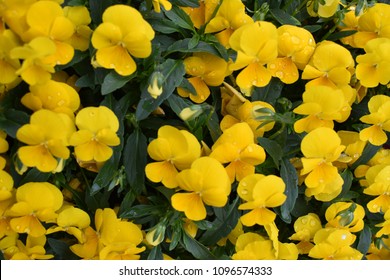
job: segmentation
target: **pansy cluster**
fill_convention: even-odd
[[[257,1],[227,0],[144,0],[130,1],[46,0],[0,0],[0,257],[4,259],[198,259],[269,260],[321,259],[328,260],[390,259],[390,154],[388,137],[390,130],[390,6],[382,1],[344,0]]]

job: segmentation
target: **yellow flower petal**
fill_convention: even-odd
[[[168,161],[164,161],[162,162],[158,162],[148,163],[145,168],[145,171],[147,178],[153,182],[157,183],[158,182],[162,182],[165,187],[169,188],[174,188],[178,186],[178,183],[176,179],[176,176],[178,173],[177,169],[169,162]]]
[[[206,211],[205,207],[201,198],[198,194],[194,193],[175,193],[171,198],[173,208],[174,208],[179,211],[183,211],[188,219],[195,221],[203,220],[206,216]]]

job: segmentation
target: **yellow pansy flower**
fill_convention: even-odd
[[[317,200],[324,201],[329,201],[336,197],[342,190],[343,180],[339,173],[337,168],[332,163],[338,159],[345,148],[345,146],[341,145],[341,140],[335,131],[326,127],[320,127],[308,133],[303,139],[301,143],[301,150],[304,156],[302,159],[303,168],[301,171],[301,175],[307,175],[304,182],[307,187],[305,193],[309,197],[314,195]]]
[[[240,205],[237,209],[244,210],[250,210],[247,214],[242,215],[240,219],[243,225],[248,226],[252,226],[256,224],[261,225],[267,225],[275,221],[276,215],[272,210],[268,209],[282,205],[286,199],[286,195],[284,193],[285,185],[282,179],[274,175],[270,175],[266,176],[261,174],[253,174],[247,176],[240,181],[237,190],[238,195],[246,202]]]
[[[358,232],[362,230],[364,226],[364,222],[363,219],[365,215],[364,208],[360,205],[355,203],[349,202],[337,202],[330,205],[327,209],[325,213],[325,217],[327,221],[326,227],[331,227],[345,229],[349,230],[351,232]]]
[[[49,234],[61,231],[64,231],[74,236],[80,243],[84,241],[84,236],[83,229],[87,228],[90,224],[90,218],[88,214],[84,211],[78,208],[71,206],[67,206],[62,209],[58,214],[56,221],[57,226],[54,226],[48,229],[47,230],[46,234]]]
[[[96,231],[89,227],[85,228],[85,242],[73,245],[70,248],[72,252],[84,259],[118,260],[136,260],[140,258],[138,254],[145,250],[145,247],[136,247],[142,242],[143,238],[142,231],[138,226],[131,222],[119,219],[113,209],[109,208],[97,209],[95,213],[95,225]]]
[[[387,134],[383,131],[390,131],[390,97],[385,95],[375,95],[369,100],[368,105],[368,109],[370,114],[362,116],[360,119],[363,123],[371,124],[371,126],[366,128],[362,129],[359,134],[361,141],[368,141],[372,144],[378,146],[379,146],[387,142]]]
[[[348,8],[348,12],[344,13],[344,17],[340,24],[338,25],[338,29],[342,31],[345,31],[358,30],[358,22],[359,18],[363,12],[363,10],[361,10],[360,14],[356,15],[356,6],[352,6]],[[341,38],[340,41],[344,44],[345,44],[349,45],[353,47],[358,47],[355,45],[354,38],[356,34],[357,33]]]
[[[210,20],[212,16],[214,11],[220,3],[220,0],[200,0],[199,3],[199,7],[181,7],[181,9],[185,11],[189,16],[193,23],[195,28],[199,29]]]
[[[264,162],[266,157],[264,149],[259,145],[254,143],[254,135],[251,128],[245,121],[241,123],[238,123],[225,130],[221,136],[217,140],[212,147],[212,151],[210,157],[217,159],[220,162],[224,164],[228,164],[225,168],[229,176],[231,182],[233,183],[235,179],[238,181],[242,180],[246,175],[254,174],[255,170],[255,166]]]
[[[74,26],[74,31],[73,35],[66,41],[76,49],[81,51],[85,51],[89,48],[90,40],[92,33],[92,29],[88,26],[91,22],[91,18],[87,7],[83,6],[67,6],[63,8],[64,16],[72,22]]]
[[[371,196],[375,196],[377,197],[367,203],[367,207],[370,212],[375,213],[381,212],[384,213],[390,208],[390,166],[385,164],[377,165],[372,167],[368,169],[366,174],[366,178],[368,182],[368,187],[364,188],[363,193],[367,194]]]
[[[60,190],[53,184],[45,182],[30,182],[21,186],[16,189],[16,202],[12,205],[7,214],[13,218],[10,221],[10,226],[15,232],[22,233],[27,233],[35,238],[46,234],[46,228],[43,226],[41,222],[54,222],[58,215],[56,211],[60,209],[63,203],[63,196]]]
[[[149,143],[147,150],[150,157],[157,162],[148,163],[145,168],[146,177],[153,182],[162,182],[165,187],[172,188],[177,187],[178,183],[175,176],[178,174],[178,170],[181,170],[189,168],[194,160],[200,157],[201,151],[200,145],[196,137],[186,130],[180,130],[172,126],[165,125],[158,129],[158,137]]]
[[[168,11],[171,10],[172,6],[172,4],[167,0],[152,0],[152,2],[153,8],[155,12],[160,13],[161,11],[161,4],[164,8],[164,9]]]
[[[193,56],[189,57],[184,60],[185,69],[187,74],[193,77],[188,78],[188,80],[193,86],[197,94],[195,95],[184,89],[179,87],[177,90],[179,95],[183,97],[190,97],[191,100],[197,103],[202,103],[208,98],[210,94],[210,90],[207,86],[217,86],[221,85],[225,77],[229,74],[228,69],[228,63],[223,59],[219,57],[212,54],[206,53],[194,53]]]
[[[26,239],[26,245],[20,240],[16,240],[15,245],[16,248],[15,252],[10,259],[13,260],[46,260],[50,259],[55,256],[51,254],[46,254],[45,246],[46,242],[46,236],[44,235],[37,237],[32,236],[28,235]]]
[[[239,236],[243,234],[244,234],[243,226],[240,220],[239,219],[236,225],[232,231],[228,234],[228,236],[221,239],[216,243],[220,246],[225,246],[227,242],[227,240],[229,240],[231,244],[235,245]]]
[[[236,253],[232,255],[232,260],[274,260],[275,258],[272,241],[267,239],[260,235],[252,232],[248,232],[239,236],[236,243],[235,249]]]
[[[94,48],[97,49],[95,57],[98,65],[108,69],[114,69],[119,75],[126,76],[130,75],[136,71],[137,66],[133,58],[145,58],[149,56],[152,50],[151,41],[154,37],[154,31],[148,22],[143,19],[139,11],[132,7],[124,5],[114,5],[107,8],[104,12],[102,18],[103,23],[98,26],[93,33],[91,41]]]
[[[88,107],[84,108],[78,112],[75,119],[75,123],[79,130],[72,134],[69,141],[70,145],[74,146],[77,159],[83,162],[93,161],[100,162],[104,162],[112,156],[113,152],[111,147],[116,146],[120,144],[120,140],[116,133],[119,128],[119,121],[113,111],[104,106],[97,107]]]
[[[14,181],[12,177],[9,173],[5,171],[0,169],[0,201],[4,201],[11,198],[14,189],[13,188]]]
[[[0,201],[0,242],[4,237],[13,235],[17,235],[17,233],[12,229],[10,225],[10,221],[12,217],[8,215],[8,211],[11,206],[15,203],[15,191],[12,192],[12,197],[6,200]],[[0,248],[1,251],[3,249],[1,248]]]
[[[356,236],[352,234],[347,230],[343,229],[329,228],[320,229],[315,235],[314,240],[315,246],[311,249],[308,256],[316,259],[333,260],[360,260],[364,255],[358,251],[350,246],[355,242]]]
[[[17,139],[28,145],[18,148],[18,156],[23,164],[28,167],[35,167],[42,172],[55,172],[61,159],[68,159],[71,153],[67,147],[69,145],[68,140],[70,136],[75,130],[74,124],[70,117],[61,113],[56,113],[45,109],[41,109],[31,115],[30,123],[19,128],[16,134]]]
[[[237,76],[237,85],[242,89],[240,90],[249,95],[253,86],[258,87],[266,86],[270,82],[272,75],[265,66],[268,63],[277,58],[277,40],[278,36],[276,27],[272,23],[264,21],[257,21],[255,22],[244,25],[237,29],[231,36],[229,40],[229,44],[233,50],[237,51],[237,57],[234,63],[230,64],[230,70],[238,70],[244,68]]]
[[[65,17],[61,5],[53,1],[39,1],[32,4],[29,8],[26,14],[26,22],[29,28],[21,36],[24,42],[29,42],[35,38],[41,37],[45,37],[51,40],[55,45],[55,53],[47,58],[53,65],[64,65],[73,59],[74,51],[73,47],[66,42],[71,38],[75,30],[73,24],[69,19]]]
[[[44,83],[51,79],[51,73],[55,73],[55,64],[50,58],[56,51],[56,46],[53,41],[48,38],[44,37],[38,37],[23,46],[13,48],[10,52],[10,57],[14,59],[23,59],[22,66],[17,70],[16,74],[20,75],[23,80],[30,85],[34,85],[40,83]]]
[[[382,243],[378,246],[373,242],[371,243],[366,256],[367,260],[390,260],[390,250],[387,248],[390,248],[390,238],[386,238],[382,237],[381,239]]]
[[[253,23],[252,18],[246,14],[245,7],[241,0],[224,0],[220,5],[215,15],[207,24],[205,29],[205,33],[218,33],[214,34],[221,44],[227,48],[229,48],[229,40],[234,31],[243,25],[249,23]]]
[[[353,35],[353,42],[352,46],[356,48],[364,48],[367,43],[368,42],[373,39],[380,38],[390,38],[390,20],[389,22],[390,14],[390,5],[383,3],[376,3],[370,7],[359,17],[357,26],[358,32]]]
[[[223,207],[227,202],[231,189],[228,175],[222,165],[215,159],[208,157],[202,157],[197,159],[192,163],[190,168],[182,171],[176,176],[179,188],[187,192],[175,193],[171,198],[173,208],[179,211],[183,211],[188,219],[196,221],[205,219],[207,215],[205,205],[217,207]]]
[[[33,111],[37,111],[41,109],[47,109],[55,112],[62,113],[66,114],[73,119],[74,117],[74,112],[79,108],[80,104],[80,99],[78,94],[74,88],[67,84],[61,82],[57,82],[53,80],[50,80],[45,83],[30,86],[30,92],[24,95],[21,100],[22,104]]]
[[[340,164],[344,163],[344,166],[346,162],[348,165],[352,165],[362,154],[367,142],[365,141],[360,140],[360,137],[358,132],[353,131],[339,130],[337,133],[341,140],[341,144],[345,146],[346,146],[346,148],[341,156],[338,161],[340,161]]]
[[[14,48],[20,45],[19,39],[17,37],[11,30],[7,29],[3,31],[0,31],[0,67],[1,71],[0,80],[0,84],[6,85],[14,83],[18,78],[16,72],[20,67],[20,61],[17,59],[12,59],[10,56],[10,51]]]
[[[356,70],[356,76],[357,78],[363,86],[370,88],[376,87],[380,84],[385,85],[390,82],[390,38],[378,38],[369,41],[364,47],[366,54],[358,55],[356,58],[357,63]]]
[[[299,77],[298,69],[303,70],[314,52],[316,45],[314,38],[310,32],[303,28],[290,25],[282,25],[277,29],[278,35],[278,57],[274,60],[268,63],[267,68],[274,77],[278,77],[283,83],[290,84],[296,82]]]
[[[354,70],[354,61],[350,52],[344,47],[334,42],[325,40],[317,44],[316,48],[309,62],[303,70],[302,79],[312,80],[306,84],[306,87],[313,85],[326,85],[340,88],[349,84]]]
[[[311,241],[312,241],[314,236],[316,232],[322,228],[321,221],[317,214],[313,213],[308,214],[300,217],[294,222],[294,229],[295,233],[288,238],[291,240],[295,240],[300,242],[297,245],[300,254],[308,254],[311,249],[314,245]]]
[[[9,145],[6,139],[7,135],[3,130],[0,130],[0,154],[7,152],[9,148]],[[0,170],[4,168],[6,163],[6,161],[1,155],[0,157]]]
[[[318,16],[326,18],[333,16],[339,8],[340,0],[325,0],[324,3],[317,1],[318,3],[318,10],[316,13],[314,10],[314,2],[316,1],[308,1],[307,4],[307,11],[310,15],[314,17]]]
[[[334,89],[330,87],[321,85],[312,85],[314,86],[307,87],[302,96],[303,103],[294,109],[294,113],[308,116],[294,122],[294,130],[298,133],[309,132],[319,127],[323,127],[334,128],[334,121],[343,122],[350,116],[346,112],[350,113],[351,108],[345,100],[343,91],[339,89]]]

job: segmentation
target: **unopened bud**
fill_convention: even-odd
[[[147,89],[148,93],[155,99],[156,99],[162,94],[163,90],[162,83],[163,85],[163,78],[164,78],[161,72],[154,72],[151,77],[150,80],[149,85]]]
[[[203,112],[203,110],[202,106],[198,105],[192,105],[192,106],[185,108],[180,112],[179,117],[184,121],[188,121],[192,120],[198,116]]]

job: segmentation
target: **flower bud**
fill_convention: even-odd
[[[156,99],[162,94],[163,90],[162,83],[163,85],[163,78],[164,78],[161,72],[157,71],[158,72],[154,72],[150,78],[149,85],[147,89],[148,93],[155,99]]]

